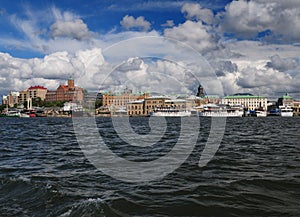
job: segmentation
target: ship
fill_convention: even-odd
[[[155,108],[151,113],[150,111],[150,116],[153,117],[186,117],[191,116],[191,111],[189,110],[178,109],[174,107],[158,107],[160,108]]]
[[[205,104],[207,105],[203,105],[203,109],[200,111],[198,111],[198,115],[201,117],[242,117],[244,113],[243,108],[239,107],[231,107],[227,105]]]
[[[293,110],[290,106],[284,105],[280,106],[279,105],[280,116],[285,117],[293,117]]]

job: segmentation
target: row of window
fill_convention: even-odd
[[[143,114],[142,111],[129,111],[129,113],[127,114],[132,115],[139,115]]]

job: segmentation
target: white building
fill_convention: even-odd
[[[237,105],[241,105],[249,110],[254,110],[261,107],[267,110],[267,98],[263,96],[256,96],[249,94],[234,94],[236,95],[228,96],[224,97],[221,101],[222,104],[227,104],[231,106]]]

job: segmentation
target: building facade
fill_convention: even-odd
[[[152,96],[154,97],[149,97],[142,100],[133,101],[127,103],[127,108],[126,106],[127,114],[130,116],[147,116],[151,114],[149,113],[155,110],[155,109],[164,108],[171,108],[175,109],[182,110],[190,109],[189,103],[186,100],[182,99],[170,99],[169,97],[161,96]]]
[[[237,105],[241,105],[245,108],[249,110],[254,110],[260,108],[267,110],[267,98],[263,96],[256,96],[249,94],[235,94],[237,95],[228,96],[224,97],[221,101],[221,104],[224,104],[232,106]]]
[[[47,91],[47,88],[37,85],[39,86],[32,86],[29,88],[28,89],[29,94],[29,98],[33,99],[38,98],[42,99],[40,100],[45,100],[46,95]]]
[[[150,115],[150,111],[151,112],[156,108],[160,107],[164,107],[165,106],[165,102],[166,100],[170,100],[170,98],[169,97],[161,96],[153,96],[151,97],[145,98],[144,101],[144,115]]]
[[[300,102],[298,101],[294,101],[293,104],[292,109],[293,107],[294,116],[300,116]]]
[[[29,95],[28,90],[22,90],[24,91],[20,91],[19,98],[19,104],[23,104],[29,97]]]
[[[82,88],[75,86],[74,79],[70,78],[68,81],[67,85],[59,85],[59,87],[54,91],[48,91],[45,97],[45,101],[71,101],[82,102],[83,100],[83,88]]]
[[[36,86],[32,86],[30,87],[26,90],[21,91],[19,97],[19,104],[23,104],[25,102],[30,98],[31,100],[33,99],[40,98],[41,100],[45,100],[47,92],[47,88],[46,88],[42,86],[38,85]]]
[[[133,94],[131,90],[127,89],[126,89],[121,93],[111,93],[113,92],[103,93],[101,95],[102,100],[102,104],[104,107],[113,108],[119,109],[120,108],[125,108],[127,107],[127,103],[135,101],[144,99],[146,97],[150,95],[147,93],[139,93]]]
[[[287,92],[286,94],[279,98],[278,99],[278,105],[280,106],[284,105],[285,106],[291,106],[292,108],[294,100],[293,99]]]
[[[139,116],[144,115],[144,100],[138,100],[136,101],[128,102],[126,107],[127,115],[132,116]]]
[[[2,97],[2,104],[5,105],[9,105],[7,106],[12,107],[16,104],[18,104],[19,98],[20,93],[18,92],[16,92],[10,91],[9,95],[5,96]]]

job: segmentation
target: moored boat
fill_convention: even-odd
[[[293,110],[290,106],[284,105],[280,106],[279,105],[280,116],[285,117],[293,117]]]
[[[25,118],[29,118],[31,116],[29,114],[25,113],[20,113],[20,117]]]
[[[150,111],[150,116],[163,117],[184,117],[191,116],[191,111],[187,110],[180,110],[175,108],[169,107],[162,107],[154,109],[151,113]]]
[[[11,110],[12,111],[8,111],[5,113],[6,117],[20,117],[21,115],[21,113],[19,111]]]
[[[257,117],[267,117],[267,111],[263,110],[256,110],[255,112]]]
[[[207,105],[204,105],[202,110],[198,112],[198,115],[202,117],[242,117],[244,112],[242,108],[234,108],[230,107],[227,105],[205,104]]]

